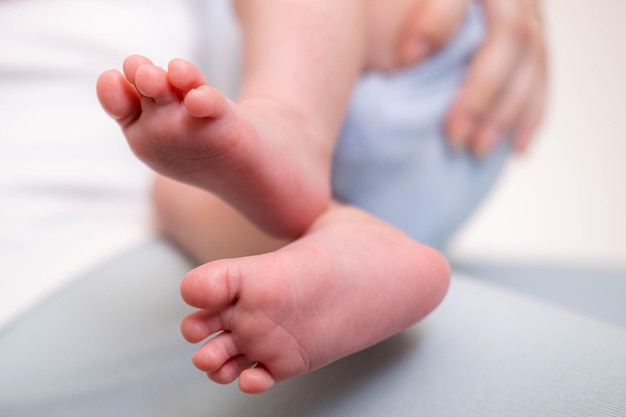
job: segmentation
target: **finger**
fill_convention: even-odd
[[[471,136],[468,142],[470,147],[478,157],[483,157],[492,151],[499,139],[511,132],[519,123],[523,110],[528,104],[531,99],[531,92],[539,81],[538,66],[529,53],[517,71],[513,76],[513,80],[509,83],[500,100],[495,106],[477,129],[475,134]]]
[[[546,74],[546,55],[541,24],[540,20],[536,17],[536,10],[531,17],[529,48],[502,97],[473,138],[472,148],[479,157],[484,157],[494,148],[498,140],[504,136],[514,134],[514,148],[520,152],[527,144],[541,117],[545,96]]]
[[[469,6],[469,0],[424,0],[419,2],[413,8],[404,24],[398,45],[398,54],[400,65],[413,65],[421,61],[447,43],[457,31],[463,21]]]
[[[541,83],[534,94],[532,94],[530,103],[522,118],[513,140],[514,150],[519,153],[526,151],[531,140],[542,120],[544,113],[546,97],[546,83]]]
[[[548,74],[548,62],[546,48],[543,38],[542,27],[540,17],[535,20],[535,33],[537,37],[537,41],[535,44],[535,49],[538,59],[538,74],[539,80],[535,85],[529,104],[527,108],[522,116],[514,138],[514,149],[518,152],[522,152],[526,150],[531,139],[541,122],[544,114],[547,96]]]
[[[529,8],[531,12],[533,17],[539,24],[543,24],[543,15],[541,5],[541,0],[529,0]]]
[[[546,56],[541,23],[535,16],[536,11],[531,18],[529,45],[530,45],[501,98],[472,139],[472,148],[478,157],[484,157],[494,148],[498,140],[506,135],[510,136],[513,132],[516,138],[521,131],[527,132],[521,136],[529,138],[540,118],[544,94],[546,71]],[[519,146],[517,139],[513,139],[515,146]]]
[[[484,0],[486,18],[489,30],[485,43],[479,50],[470,65],[466,79],[459,95],[451,109],[446,124],[447,131],[454,147],[459,148],[464,147],[474,128],[479,125],[481,121],[488,113],[501,94],[510,79],[511,75],[528,46],[528,31],[525,22],[529,12],[520,1]]]

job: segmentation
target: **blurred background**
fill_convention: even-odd
[[[626,268],[626,136],[623,125],[626,121],[626,34],[623,22],[626,15],[626,2],[619,0],[553,0],[543,2],[551,67],[550,95],[545,120],[528,153],[514,159],[494,190],[479,211],[456,238],[451,247],[451,258],[461,263],[472,262],[556,265],[571,267],[614,269]]]
[[[196,10],[168,0],[64,0],[58,3],[45,0],[0,0],[0,106],[2,110],[0,133],[0,327],[36,302],[72,281],[83,272],[152,237],[148,193],[150,174],[130,153],[117,127],[102,111],[93,92],[96,76],[105,68],[118,68],[124,56],[138,52],[154,58],[157,64],[164,65],[171,56],[207,58],[201,63],[211,81],[232,95],[237,79],[230,69],[238,56],[228,39],[236,41],[238,33],[221,33],[220,43],[208,31],[207,16],[214,16],[214,22],[229,27],[219,12],[225,1],[187,0]],[[581,300],[605,277],[611,285],[602,291],[614,297],[615,305],[624,304],[614,284],[626,285],[626,141],[620,123],[625,117],[626,31],[623,26],[626,4],[623,0],[550,0],[543,3],[551,69],[550,91],[546,118],[528,153],[512,159],[503,177],[473,218],[454,239],[448,255],[457,269],[522,289],[535,288],[537,293],[545,292],[545,278],[552,278],[553,294],[559,294],[563,283],[572,283],[572,276],[585,270],[586,286],[577,287]],[[144,18],[148,8],[152,18]]]
[[[131,155],[117,127],[100,109],[94,91],[95,77],[105,68],[118,68],[125,55],[140,52],[163,66],[172,55],[191,59],[201,50],[212,66],[206,66],[209,78],[227,90],[230,77],[219,78],[236,58],[230,44],[202,33],[217,1],[187,0],[207,13],[191,14],[179,0],[62,0],[63,8],[50,0],[0,0],[0,267],[0,415],[4,405],[119,388],[144,388],[138,376],[155,375],[154,381],[171,381],[182,360],[187,363],[191,346],[180,348],[179,319],[186,311],[179,298],[177,280],[190,266],[167,246],[155,243],[149,216],[149,171]],[[491,195],[451,244],[449,256],[456,271],[478,279],[529,294],[613,324],[626,326],[626,140],[620,123],[626,120],[626,26],[626,0],[545,0],[544,7],[551,68],[550,94],[546,118],[528,153],[513,159]]]

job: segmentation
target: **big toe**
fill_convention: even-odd
[[[181,294],[185,302],[191,306],[205,310],[209,312],[216,312],[228,306],[235,301],[239,295],[240,285],[243,278],[240,259],[236,260],[229,260],[225,259],[211,262],[196,268],[186,274],[181,283]]]

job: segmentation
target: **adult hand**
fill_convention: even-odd
[[[493,148],[499,139],[508,135],[512,135],[514,150],[524,151],[540,121],[543,112],[546,93],[547,73],[547,63],[539,0],[481,0],[487,24],[487,37],[470,64],[466,79],[448,114],[445,127],[451,142],[451,146],[456,149],[469,148],[478,156],[486,156]],[[403,65],[415,64],[423,60],[446,44],[459,28],[470,4],[470,0],[421,0],[414,9],[402,32],[397,52]]]

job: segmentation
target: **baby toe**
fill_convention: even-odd
[[[182,59],[172,59],[168,66],[168,76],[170,83],[180,90],[188,91],[203,85],[207,84],[206,79],[200,70],[194,64]]]
[[[140,98],[135,88],[122,74],[115,70],[105,71],[98,79],[96,84],[97,96],[104,110],[123,126],[124,126],[135,120],[142,112]]]
[[[270,389],[276,384],[276,380],[268,370],[261,365],[257,365],[256,367],[242,371],[239,378],[239,387],[241,391],[250,394],[256,394],[264,392]]]
[[[194,89],[188,92],[184,100],[186,108],[191,115],[197,118],[211,117],[214,118],[218,117],[225,111],[227,104],[227,100],[219,90],[206,85]]]
[[[230,359],[221,367],[216,371],[208,373],[209,378],[213,381],[220,384],[229,384],[236,380],[242,372],[254,366],[254,362],[249,361],[243,354]]]
[[[241,355],[231,334],[225,331],[209,341],[194,353],[192,357],[192,361],[197,368],[205,372],[212,372],[216,371],[226,364],[231,358]]]
[[[205,311],[199,311],[189,315],[182,320],[181,325],[181,333],[186,340],[191,343],[197,343],[220,331],[229,330],[229,328],[220,315],[211,314]]]
[[[138,68],[145,64],[153,65],[152,61],[145,57],[138,55],[131,55],[124,60],[123,67],[123,71],[125,76],[131,84],[135,84],[135,76]]]
[[[151,64],[143,64],[137,70],[135,76],[135,85],[137,89],[143,96],[154,99],[159,104],[166,104],[173,102],[180,101],[182,97],[180,92],[171,85],[168,80],[167,73],[163,69]]]

